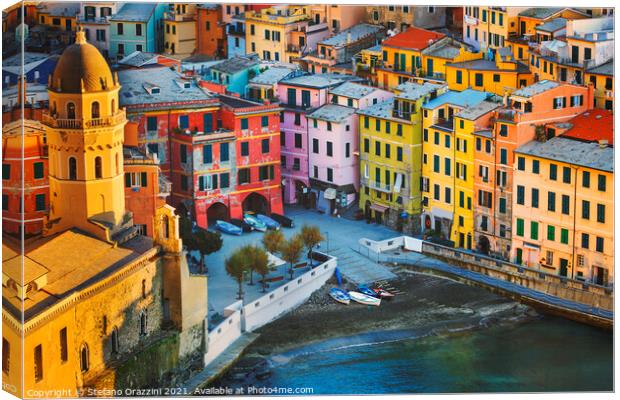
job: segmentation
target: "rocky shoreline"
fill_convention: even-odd
[[[493,324],[518,323],[540,317],[533,309],[480,288],[466,285],[449,279],[413,272],[404,268],[395,268],[398,278],[389,283],[401,293],[391,300],[382,302],[381,306],[377,307],[352,303],[347,306],[335,302],[328,294],[330,288],[336,286],[335,278],[330,279],[324,287],[318,290],[301,306],[258,330],[260,337],[247,349],[246,354],[224,377],[223,381],[258,378],[268,374],[268,359],[282,353],[323,341],[372,332],[382,332],[417,329],[432,330],[433,334],[448,334],[471,329],[483,329]],[[344,282],[343,289],[354,290],[354,285]]]

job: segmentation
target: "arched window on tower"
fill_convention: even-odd
[[[71,102],[67,104],[67,118],[70,119],[74,119],[76,118],[75,109],[75,104]]]
[[[114,114],[115,112],[115,101],[113,98],[111,101],[111,114]]]
[[[115,155],[115,170],[117,176],[119,173],[119,155],[117,152]]]
[[[96,102],[96,101],[92,103],[91,108],[91,118],[95,119],[100,118],[100,107],[99,102]]]
[[[163,216],[162,226],[163,236],[166,239],[170,238],[169,237],[169,223],[168,216]]]
[[[142,335],[143,336],[147,334],[147,316],[145,311],[142,311],[140,315],[140,327],[139,325],[140,331],[140,335]]]
[[[72,180],[77,180],[77,161],[75,157],[70,157],[69,160],[69,179]]]
[[[88,347],[86,343],[85,343],[81,345],[80,354],[80,363],[81,371],[86,373],[89,369],[89,352]]]
[[[111,353],[116,355],[119,351],[119,347],[118,332],[117,326],[112,329],[110,340],[111,348]]]
[[[98,179],[102,178],[102,158],[99,156],[98,155],[95,159],[95,178]]]

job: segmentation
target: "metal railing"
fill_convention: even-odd
[[[56,118],[48,113],[43,113],[42,118],[42,122],[43,124],[53,128],[70,129],[75,129],[92,128],[104,126],[109,126],[119,124],[125,120],[125,110],[120,110],[115,114],[109,117],[85,119],[68,119]]]

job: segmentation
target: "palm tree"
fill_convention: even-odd
[[[321,232],[319,227],[314,225],[304,225],[302,228],[300,233],[303,243],[308,250],[308,254],[310,266],[313,266],[313,260],[312,256],[313,248],[325,239],[321,233]]]
[[[226,272],[232,277],[236,280],[239,286],[238,291],[238,298],[239,300],[243,299],[243,291],[242,287],[243,279],[244,274],[247,269],[247,265],[248,261],[245,255],[241,250],[242,249],[237,249],[233,254],[225,260],[225,264]]]
[[[289,272],[291,281],[293,278],[293,265],[299,261],[304,244],[300,236],[296,235],[283,243],[281,250],[281,255],[284,261],[289,262],[290,266]]]

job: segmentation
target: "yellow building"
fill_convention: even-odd
[[[595,107],[608,110],[613,110],[614,100],[614,69],[613,58],[611,60],[596,67],[591,68],[585,71],[585,82],[593,85],[594,87]]]
[[[590,18],[586,13],[573,8],[561,7],[533,7],[522,11],[518,15],[518,24],[519,28],[518,32],[519,36],[526,36],[535,38],[537,33],[537,28],[543,25],[547,24],[556,19],[560,19],[569,20]]]
[[[403,82],[412,81],[420,83],[426,80],[440,82],[445,80],[446,70],[446,64],[481,59],[482,53],[472,52],[470,48],[463,43],[459,42],[440,33],[413,27],[401,33],[387,39],[381,44],[382,48],[381,66],[376,69],[378,86],[385,89],[394,89]]]
[[[614,231],[613,214],[614,200],[613,149],[595,142],[586,142],[562,136],[550,139],[546,142],[532,141],[518,148],[515,152],[514,191],[516,195],[513,201],[513,228],[511,258],[514,262],[570,278],[579,279],[602,285],[613,284],[614,256]]]
[[[421,109],[424,102],[446,91],[445,85],[405,83],[397,88],[395,98],[388,100],[358,111],[360,118],[359,126],[360,134],[360,206],[365,212],[366,217],[408,233],[418,233],[420,229],[421,194],[420,187],[422,146]]]
[[[423,128],[422,165],[423,211],[422,220],[426,229],[432,229],[436,234],[455,242],[458,247],[471,249],[473,244],[474,152],[474,131],[488,127],[492,112],[500,104],[486,100],[493,96],[489,93],[469,89],[462,92],[450,91],[430,101],[423,105]]]
[[[37,7],[37,24],[44,25],[65,31],[76,31],[77,28],[76,21],[77,16],[80,11],[80,3],[50,3],[42,2]]]
[[[518,21],[520,12],[525,10],[525,7],[489,7],[469,6],[464,8],[463,31],[463,38],[464,42],[471,45],[476,49],[484,51],[491,49],[495,50],[506,46],[506,41],[510,36],[517,35],[519,27]]]
[[[527,65],[515,59],[508,48],[503,48],[498,50],[494,61],[484,59],[462,62],[446,64],[446,82],[451,90],[461,91],[470,88],[477,90],[486,91],[502,96],[533,83],[533,75],[531,74]]]
[[[317,43],[329,36],[329,30],[327,26],[327,22],[321,21],[317,23],[311,20],[310,11],[307,6],[291,6],[280,5],[266,8],[257,11],[249,11],[245,12],[246,28],[246,53],[256,53],[261,59],[288,62],[294,62],[306,53],[316,49]]]
[[[164,13],[163,23],[164,29],[164,50],[165,54],[176,55],[180,57],[186,57],[191,55],[196,48],[196,4],[186,3],[174,3],[174,11],[168,11]]]
[[[116,396],[111,390],[127,387],[144,387],[174,368],[179,368],[191,358],[202,354],[202,343],[205,337],[204,320],[207,313],[206,275],[190,274],[178,233],[178,219],[172,207],[164,204],[153,212],[153,237],[140,236],[131,215],[125,208],[123,152],[123,130],[126,120],[124,112],[118,109],[118,83],[98,50],[86,42],[84,32],[78,30],[75,43],[64,51],[51,78],[49,87],[50,111],[43,119],[49,153],[50,215],[46,218],[45,235],[32,237],[22,243],[8,236],[3,236],[3,327],[3,388],[18,397],[76,397],[90,393],[78,390],[103,389],[93,395]],[[128,362],[140,365],[139,369],[133,367],[129,376],[122,367]]]

